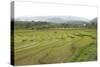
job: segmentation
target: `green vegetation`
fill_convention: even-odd
[[[90,60],[95,61],[97,58],[97,54],[95,53],[97,53],[96,49],[97,51],[96,44],[96,29],[80,28],[81,29],[73,28],[62,28],[64,29],[60,28],[56,29],[57,28],[53,28],[48,29],[39,29],[41,30],[33,29],[35,30],[29,29],[15,29],[14,34],[14,49],[15,59],[15,63],[16,65],[31,64],[40,64],[57,63],[69,62],[86,61],[92,61]]]
[[[60,63],[69,62],[89,61],[93,61],[97,60],[97,38],[96,34],[97,30],[96,31],[97,25],[97,18],[92,20],[90,20],[92,21],[87,23],[80,21],[71,21],[68,23],[55,23],[43,21],[15,21],[14,25],[14,55],[15,65],[36,64]],[[13,29],[12,30],[13,32]]]

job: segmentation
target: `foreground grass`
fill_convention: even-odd
[[[16,29],[14,33],[14,45],[15,59],[15,63],[16,65],[31,64],[42,64],[55,63],[70,62],[85,61],[89,61],[93,60],[92,61],[97,59],[96,52],[97,54],[96,48],[97,50],[96,43],[96,30],[92,29],[56,29],[40,30],[28,30]]]
[[[77,51],[75,55],[71,58],[70,59],[69,61],[72,62],[79,61],[77,62],[84,61],[93,61],[97,60],[97,48],[96,50],[97,46],[95,44],[97,43],[91,43],[91,44],[84,47],[78,50]]]

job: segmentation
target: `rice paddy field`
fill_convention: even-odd
[[[51,29],[37,30],[21,29],[16,29],[14,32],[14,55],[15,65],[22,65],[39,64],[43,64],[60,63],[75,62],[86,61],[93,61],[97,60],[97,44],[96,29]]]

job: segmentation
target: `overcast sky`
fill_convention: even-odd
[[[84,6],[70,5],[66,5],[56,4],[40,3],[26,2],[15,2],[15,18],[25,16],[23,17],[37,16],[71,16],[84,17],[88,19],[92,19],[96,17],[97,17],[97,8],[95,7]]]

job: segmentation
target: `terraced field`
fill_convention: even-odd
[[[96,30],[94,29],[56,29],[40,30],[34,30],[16,29],[14,32],[14,45],[15,61],[15,65],[36,64],[40,64],[57,63],[70,62],[87,61],[95,61],[97,58],[97,51],[96,34]]]

